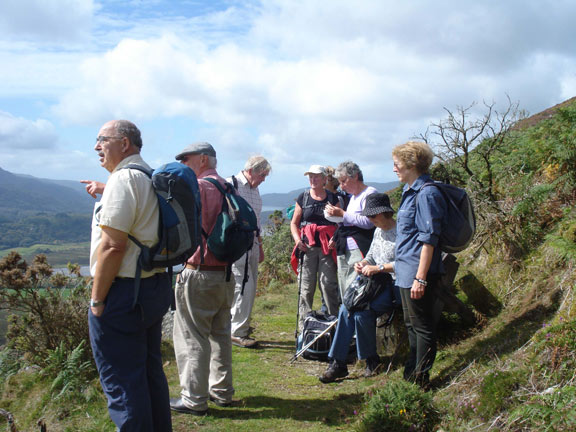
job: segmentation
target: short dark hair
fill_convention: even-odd
[[[120,135],[129,139],[131,144],[141,149],[142,147],[142,140],[140,130],[132,122],[125,120],[117,120],[115,123],[115,127],[117,131]]]

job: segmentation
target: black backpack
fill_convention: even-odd
[[[352,282],[346,289],[342,301],[344,305],[349,312],[353,312],[368,309],[371,301],[373,300],[388,287],[392,277],[388,274],[379,273],[372,276],[367,276],[363,274],[358,274]]]
[[[315,339],[317,340],[305,350],[302,355],[305,359],[321,361],[326,361],[335,335],[335,325],[330,330],[319,337],[318,336],[337,320],[337,316],[326,315],[316,311],[312,311],[307,314],[304,320],[302,333],[299,337],[297,348],[297,352]]]
[[[467,248],[473,239],[476,229],[476,222],[475,215],[472,203],[466,191],[453,185],[439,182],[427,182],[421,187],[435,186],[442,194],[446,202],[446,206],[447,210],[442,222],[442,232],[440,236],[438,247],[444,252],[451,253],[459,252]]]
[[[256,215],[254,211],[247,201],[239,195],[235,193],[233,186],[228,183],[225,184],[226,189],[215,179],[207,177],[203,179],[213,184],[223,195],[222,209],[217,218],[216,224],[210,234],[203,232],[207,240],[207,247],[219,261],[225,262],[229,264],[227,275],[227,280],[229,280],[232,264],[244,255],[248,251],[252,248],[255,236],[257,236],[259,232]]]

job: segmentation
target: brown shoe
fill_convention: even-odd
[[[249,337],[236,337],[232,336],[231,338],[232,342],[233,345],[244,348],[255,348],[258,346],[258,342],[254,339]]]
[[[318,379],[323,383],[331,383],[335,381],[339,378],[345,378],[349,373],[346,364],[340,364],[334,360],[329,366],[325,372]]]

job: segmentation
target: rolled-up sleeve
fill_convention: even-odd
[[[442,229],[442,221],[446,206],[445,201],[440,191],[435,186],[428,186],[422,188],[417,198],[418,204],[416,207],[416,214],[415,221],[418,232],[417,236],[417,240],[422,243],[431,245],[435,247],[437,246]]]

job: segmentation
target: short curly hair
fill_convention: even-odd
[[[415,168],[420,173],[428,173],[430,167],[434,158],[434,154],[431,148],[425,142],[417,141],[410,141],[397,146],[392,151],[392,156],[396,158],[408,169]]]
[[[349,160],[339,164],[335,171],[336,177],[340,178],[340,177],[344,176],[353,177],[354,175],[358,175],[358,180],[363,182],[363,174],[359,166],[355,163]]]

